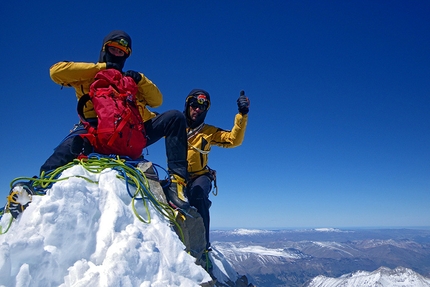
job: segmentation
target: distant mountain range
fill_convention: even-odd
[[[304,286],[308,284],[315,284],[306,286],[397,286],[392,283],[385,285],[333,285],[322,283],[328,280],[345,280],[350,277],[349,282],[357,282],[352,279],[360,274],[361,278],[366,275],[369,283],[377,275],[398,273],[398,278],[403,278],[410,273],[410,280],[418,280],[411,277],[422,278],[423,285],[398,285],[402,286],[430,286],[430,269],[430,229],[364,229],[344,230],[329,228],[304,230],[259,230],[239,229],[226,231],[216,230],[211,232],[212,246],[222,254],[238,273],[246,275],[251,283],[257,286]]]

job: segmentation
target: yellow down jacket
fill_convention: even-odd
[[[187,157],[188,163],[188,171],[190,174],[191,178],[208,172],[207,166],[208,160],[208,154],[211,150],[211,146],[214,145],[225,148],[231,148],[236,147],[242,144],[244,137],[247,124],[248,116],[238,113],[235,117],[233,128],[229,131],[223,130],[214,126],[205,124],[198,133],[188,138],[188,153]],[[186,132],[191,132],[188,128]]]
[[[82,95],[89,93],[90,86],[94,81],[94,76],[100,71],[106,69],[106,63],[95,63],[73,62],[59,62],[50,67],[50,75],[52,80],[58,84],[67,87],[74,87],[78,101]],[[153,107],[157,107],[161,105],[163,100],[162,95],[157,86],[153,83],[141,73],[142,78],[138,84],[138,93],[136,94],[137,102],[143,120],[146,121],[156,115],[153,112],[149,111],[146,106]],[[84,114],[86,118],[95,118],[97,117],[91,102],[88,102],[84,110]]]

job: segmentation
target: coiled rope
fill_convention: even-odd
[[[46,195],[46,189],[51,187],[54,183],[66,180],[72,177],[82,178],[90,183],[97,184],[99,183],[84,176],[76,175],[68,177],[59,178],[63,171],[75,165],[79,164],[91,173],[100,173],[106,169],[116,170],[118,173],[117,177],[125,181],[126,187],[128,193],[132,199],[131,205],[134,215],[143,223],[149,224],[151,220],[148,203],[152,204],[155,209],[176,226],[179,231],[182,242],[184,242],[184,236],[181,228],[176,221],[177,211],[167,204],[158,200],[150,190],[149,182],[144,172],[135,167],[136,161],[128,161],[127,158],[122,158],[118,156],[106,156],[98,154],[90,154],[88,158],[76,159],[69,163],[54,170],[47,173],[42,172],[39,178],[18,177],[13,180],[10,185],[11,188],[16,183],[20,181],[28,181],[31,185],[34,191],[34,195]],[[146,221],[139,213],[136,207],[138,202],[142,202],[147,217]],[[4,234],[8,231],[13,220],[12,216],[9,223],[4,233],[0,225],[0,234]],[[0,219],[7,210],[7,203],[5,207],[0,209]],[[130,185],[136,188],[134,193],[131,192]],[[157,175],[158,178],[158,171],[156,171]]]

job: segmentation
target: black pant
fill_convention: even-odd
[[[210,245],[209,233],[210,227],[210,214],[209,209],[212,203],[209,199],[209,194],[212,188],[212,177],[208,172],[207,174],[201,175],[197,177],[192,179],[189,183],[187,189],[187,195],[190,205],[195,207],[201,216],[203,220],[204,225],[206,234],[206,249],[209,249]]]
[[[40,169],[41,174],[43,171],[48,172],[66,164],[72,161],[80,154],[82,150],[83,139],[78,135],[87,133],[87,130],[81,124],[77,124],[67,137],[55,148],[53,153],[45,162]],[[79,142],[81,145],[80,151],[78,146]]]
[[[176,110],[171,110],[164,113],[160,114],[144,123],[147,139],[147,146],[151,145],[163,137],[165,137],[165,145],[169,172],[177,174],[187,180],[187,149],[186,120],[184,114]],[[78,135],[88,132],[81,126],[72,131],[59,145],[52,154],[41,167],[40,171],[48,172],[66,164],[70,162],[77,157],[83,150],[85,155],[91,152],[88,146],[88,142],[83,141]]]
[[[147,146],[149,146],[165,136],[165,142],[167,162],[169,172],[174,173],[185,179],[188,179],[188,174],[187,169],[188,165],[187,158],[187,149],[188,149],[186,129],[187,125],[185,116],[182,112],[175,110],[170,110],[161,114],[160,114],[144,123],[147,137]]]

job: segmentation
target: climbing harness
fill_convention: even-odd
[[[188,146],[200,153],[204,155],[209,154],[211,150],[210,148],[206,151],[199,148],[190,144],[189,140],[199,133],[202,129],[204,127],[205,123],[204,122],[200,124],[200,125],[193,129],[191,129],[187,132]],[[215,196],[219,195],[218,194],[218,190],[216,178],[216,170],[210,169],[208,165],[202,170],[206,169],[208,170],[214,183],[214,186],[212,190],[212,194]]]
[[[216,174],[216,170],[211,169],[208,165],[207,167],[209,170],[209,172],[212,176],[214,184],[214,186],[212,190],[212,194],[215,196],[219,195],[218,194],[218,190]]]
[[[190,178],[193,180],[198,177],[202,175],[207,175],[210,180],[213,181],[214,184],[212,190],[212,194],[217,197],[218,193],[217,178],[216,174],[216,170],[212,169],[208,166],[206,166],[206,167],[196,173],[190,174]],[[207,170],[208,171],[204,173],[200,173],[205,170]]]

